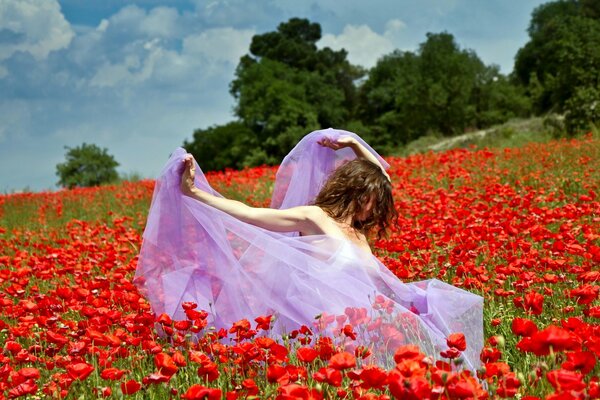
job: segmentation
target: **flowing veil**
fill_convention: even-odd
[[[194,302],[209,313],[209,324],[218,328],[229,328],[235,322],[242,319],[252,320],[260,315],[274,315],[271,333],[276,336],[306,325],[316,333],[333,337],[338,345],[350,348],[360,345],[371,348],[373,362],[385,364],[392,358],[396,348],[403,344],[417,344],[428,355],[439,359],[439,352],[447,349],[446,338],[450,333],[463,332],[468,346],[462,357],[470,370],[480,367],[479,354],[483,346],[483,298],[435,279],[405,284],[393,275],[376,257],[366,253],[349,242],[322,235],[300,236],[272,232],[242,222],[222,212],[181,194],[180,187],[182,159],[187,152],[179,147],[171,156],[157,181],[145,231],[134,282],[149,301],[156,315],[166,313],[175,320],[187,319],[181,303]],[[332,129],[314,131],[304,137],[282,162],[277,174],[271,206],[275,208],[286,208],[308,204],[313,200],[330,173],[343,162],[356,157],[350,149],[333,150],[319,146],[316,142],[325,136],[334,139],[342,135],[350,135],[358,139],[387,168],[388,164],[370,147],[354,133]],[[197,165],[196,187],[220,197],[211,187]],[[354,341],[341,334],[341,330],[347,324],[352,325],[357,337]]]

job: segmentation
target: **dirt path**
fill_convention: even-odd
[[[484,137],[489,133],[495,130],[495,128],[491,128],[489,129],[481,130],[467,133],[457,136],[446,139],[434,144],[427,147],[428,150],[438,151],[445,150],[450,148],[454,145],[461,142],[474,138],[480,139]]]

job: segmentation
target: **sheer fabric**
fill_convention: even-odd
[[[465,334],[468,346],[463,355],[467,367],[474,369],[480,365],[479,354],[483,345],[482,310],[483,298],[435,279],[405,284],[393,275],[377,258],[365,252],[350,242],[321,235],[303,237],[272,232],[242,222],[222,212],[181,194],[180,181],[184,149],[179,148],[172,154],[156,184],[134,282],[147,298],[156,314],[166,313],[176,320],[187,319],[181,305],[188,300],[209,312],[209,324],[218,328],[229,328],[235,322],[242,319],[253,321],[257,316],[273,314],[274,321],[271,334],[277,336],[306,325],[316,333],[332,337],[337,344],[349,348],[360,345],[369,347],[373,351],[372,362],[384,365],[391,360],[396,348],[402,344],[418,344],[426,354],[439,359],[439,352],[447,349],[446,338],[450,333],[461,332]],[[357,138],[387,167],[387,163],[354,133],[328,129],[313,132],[305,137],[284,160],[277,174],[272,203],[273,207],[284,208],[308,204],[312,201],[329,174],[344,161],[355,157],[350,149],[333,150],[319,146],[316,142],[324,136],[336,139],[340,135],[351,135]],[[200,168],[196,166],[196,187],[219,196],[209,185]],[[345,324],[352,324],[358,337],[353,341],[340,333]]]

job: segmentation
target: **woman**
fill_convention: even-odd
[[[326,182],[312,205],[299,206],[285,209],[263,208],[253,208],[239,202],[212,195],[195,187],[195,164],[191,154],[186,155],[182,161],[185,165],[183,170],[181,188],[183,194],[224,212],[244,222],[275,232],[298,232],[301,236],[324,235],[335,238],[348,240],[371,255],[371,250],[366,236],[373,228],[377,228],[379,236],[383,235],[396,214],[393,203],[392,190],[389,176],[376,157],[372,154],[357,140],[351,136],[342,136],[336,140],[324,136],[317,144],[335,150],[351,148],[357,156],[356,160],[350,161],[336,169]]]
[[[166,313],[175,319],[186,319],[181,304],[191,300],[210,313],[210,325],[227,328],[234,322],[267,314],[273,315],[272,333],[281,334],[306,325],[321,334],[334,337],[341,346],[365,345],[372,350],[374,362],[386,363],[400,344],[415,343],[434,358],[446,348],[445,339],[450,333],[461,332],[466,335],[468,347],[463,357],[468,368],[477,368],[482,344],[482,298],[436,280],[404,284],[373,256],[366,238],[371,231],[382,235],[395,214],[386,162],[358,136],[350,132],[328,129],[308,134],[282,162],[277,174],[271,208],[253,208],[236,201],[225,199],[212,190],[191,156],[181,148],[173,154],[156,186],[136,275],[136,284],[149,299],[155,314]],[[346,324],[353,325],[357,338],[353,341],[340,333]]]

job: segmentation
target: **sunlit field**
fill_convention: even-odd
[[[476,374],[462,370],[460,332],[448,338],[449,350],[441,361],[424,356],[415,345],[398,348],[395,357],[396,367],[386,370],[369,364],[367,351],[352,354],[334,346],[331,338],[315,337],[309,327],[299,327],[287,338],[268,337],[269,315],[257,315],[254,321],[239,321],[228,331],[216,331],[205,324],[206,314],[191,303],[185,305],[188,321],[172,321],[167,315],[155,316],[132,282],[154,183],[149,181],[49,193],[0,195],[0,398],[49,398],[230,399],[391,399],[453,399],[514,397],[524,399],[600,399],[600,198],[600,139],[589,137],[530,145],[516,149],[461,149],[389,159],[399,220],[388,238],[374,243],[377,256],[404,282],[435,277],[484,296],[485,347],[480,357],[485,366]],[[212,186],[226,196],[263,206],[268,204],[276,167],[258,168],[207,174]],[[345,326],[339,334],[352,337],[352,326]],[[157,336],[157,326],[167,335]],[[197,343],[189,338],[201,335]]]

